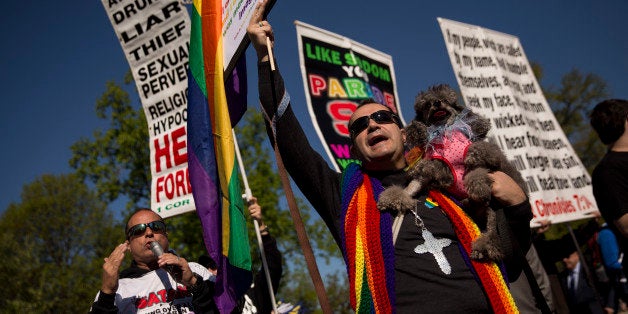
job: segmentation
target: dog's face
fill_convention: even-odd
[[[452,123],[457,114],[461,112],[463,108],[457,104],[457,96],[455,91],[447,85],[443,84],[430,87],[427,91],[422,92],[417,96],[414,107],[416,115],[415,119],[424,123],[429,126],[432,125],[440,125]]]
[[[424,104],[424,108],[422,111],[423,117],[427,125],[446,125],[451,123],[455,117],[459,112],[445,100],[436,100],[432,102]]]

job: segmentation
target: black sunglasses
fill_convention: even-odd
[[[164,222],[160,220],[158,220],[153,222],[138,224],[133,226],[128,229],[127,234],[127,239],[131,238],[133,236],[143,235],[147,227],[150,227],[151,230],[156,233],[165,233],[166,231],[166,226]]]
[[[388,124],[393,123],[398,124],[399,128],[403,128],[400,118],[392,112],[388,110],[379,110],[369,115],[358,118],[348,127],[350,134],[352,138],[356,136],[367,128],[369,124],[369,120],[371,119],[379,124]]]

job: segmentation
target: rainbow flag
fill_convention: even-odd
[[[223,64],[221,0],[195,0],[192,15],[188,84],[188,164],[192,189],[198,215],[203,227],[203,236],[208,254],[216,261],[218,268],[214,299],[221,313],[230,313],[235,306],[237,300],[246,290],[252,281],[251,262],[245,216],[243,212],[243,204],[232,132],[232,121],[230,117],[224,83]]]

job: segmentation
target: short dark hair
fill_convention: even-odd
[[[601,102],[595,106],[589,116],[591,125],[597,133],[601,141],[606,145],[610,144],[618,140],[625,131],[625,123],[628,118],[628,101],[621,99],[609,99]]]
[[[372,98],[367,98],[360,101],[358,107],[360,107],[360,106],[373,103],[379,104],[381,104],[374,99]]]
[[[385,107],[390,111],[394,112],[393,109],[386,105],[379,102],[372,98],[368,98],[361,100],[356,108],[356,109],[368,104],[377,104],[381,105]]]

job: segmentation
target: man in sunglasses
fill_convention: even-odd
[[[199,264],[187,261],[168,249],[169,245],[166,225],[161,217],[150,209],[143,208],[136,211],[127,222],[125,231],[127,240],[115,248],[108,258],[104,258],[102,281],[101,288],[89,313],[202,313],[217,312],[213,299],[213,283],[209,281],[210,275],[208,270]],[[126,252],[130,252],[133,259],[130,267],[120,272],[119,271]],[[153,241],[160,245],[157,248]]]
[[[270,140],[276,143],[284,164],[296,184],[325,222],[342,252],[348,267],[351,304],[356,313],[369,312],[426,313],[477,313],[510,312],[511,308],[505,310],[498,308],[493,299],[506,295],[483,281],[471,268],[471,261],[461,253],[461,240],[454,231],[454,226],[437,204],[428,199],[426,193],[416,196],[416,210],[404,214],[377,211],[376,203],[377,195],[383,188],[394,185],[405,186],[410,181],[403,170],[407,165],[404,155],[405,132],[398,117],[387,106],[373,102],[360,105],[352,115],[348,125],[352,142],[351,153],[361,161],[361,166],[349,165],[342,174],[336,173],[310,145],[293,111],[279,71],[271,71],[269,52],[266,45],[268,38],[274,43],[272,28],[263,18],[266,1],[262,1],[256,7],[246,31],[258,56],[259,95],[262,108],[271,121],[266,125]],[[500,171],[491,175],[494,182],[492,186],[493,199],[508,207],[504,210],[511,224],[518,224],[526,228],[529,242],[530,206],[524,193],[511,178]],[[511,299],[501,304],[515,307]]]

